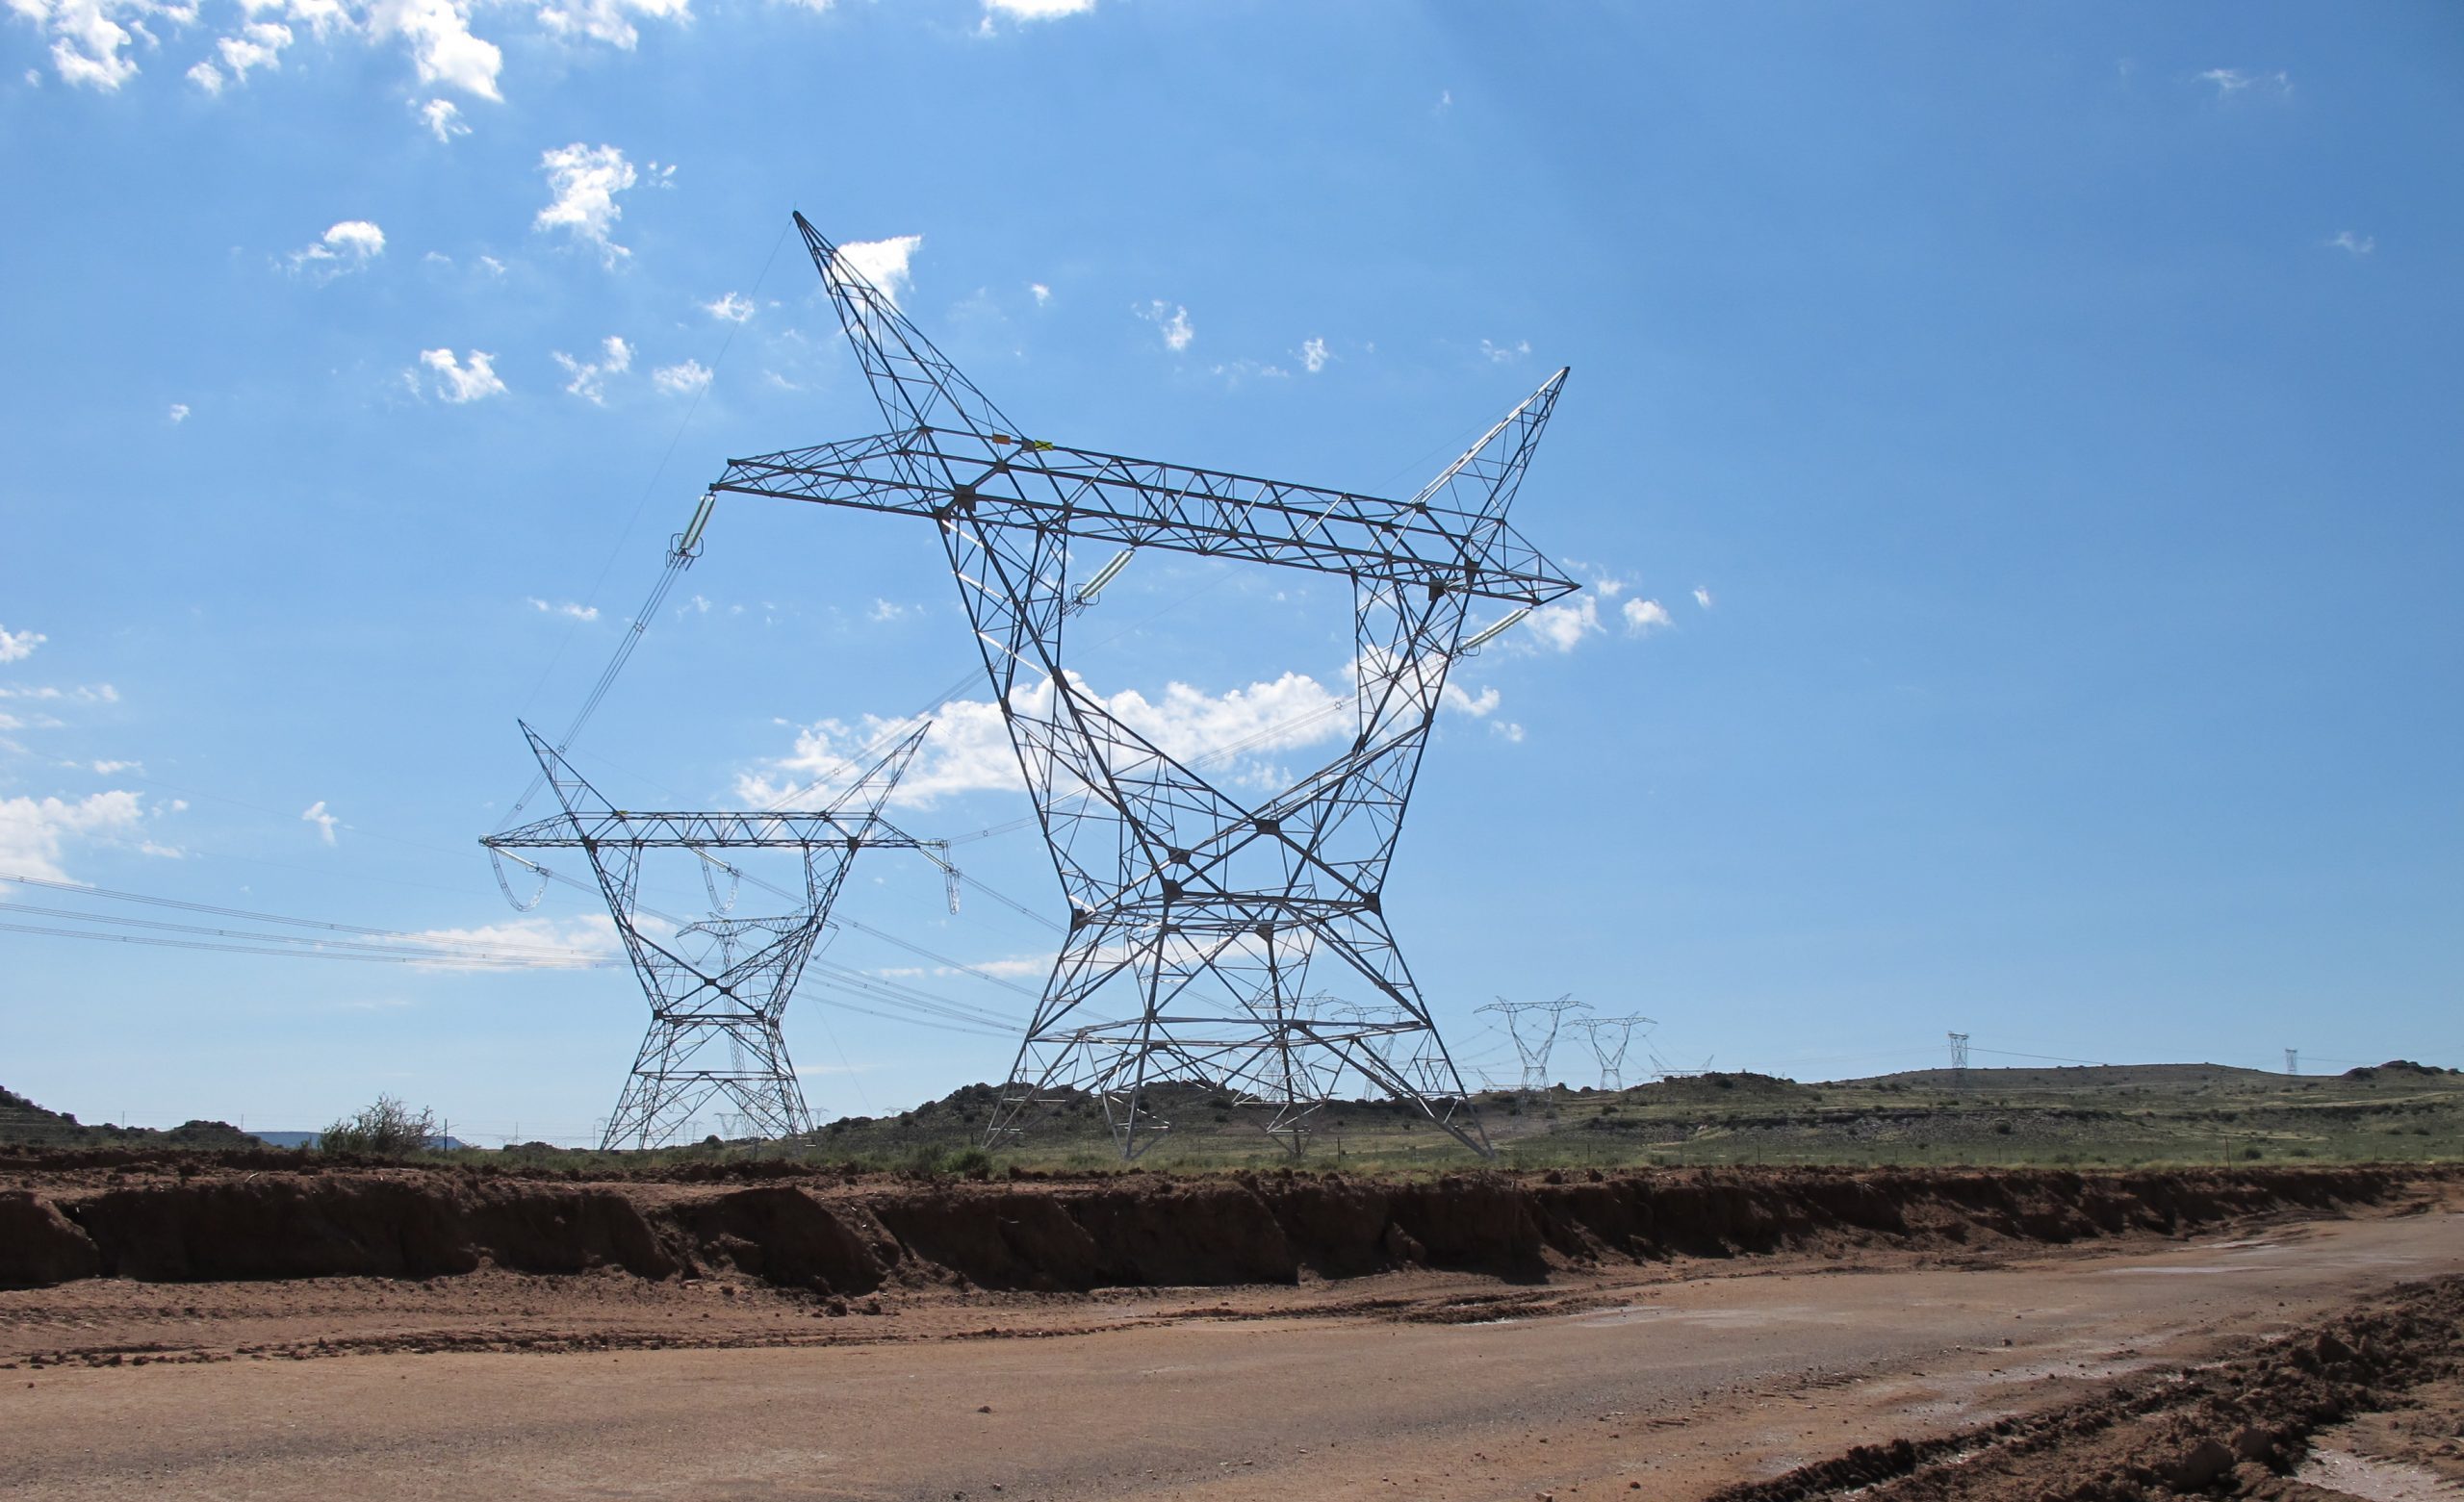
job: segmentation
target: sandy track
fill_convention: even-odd
[[[1985,1268],[1890,1267],[1850,1273],[1777,1259],[1758,1276],[1614,1278],[1543,1291],[1561,1311],[1470,1324],[1419,1320],[1460,1291],[1414,1275],[1351,1280],[1340,1290],[1143,1290],[1065,1301],[959,1303],[810,1322],[826,1343],[748,1348],[369,1355],[7,1371],[0,1386],[0,1493],[67,1498],[134,1495],[1008,1498],[1528,1497],[1539,1492],[1695,1497],[1719,1486],[1772,1477],[1864,1441],[1952,1433],[2076,1399],[2119,1373],[2203,1359],[2326,1313],[2405,1278],[2464,1272],[2464,1215],[2439,1210],[2392,1218],[2301,1223],[2145,1251],[2062,1255]],[[137,1289],[148,1301],[204,1311],[228,1286]],[[43,1292],[108,1299],[136,1286],[91,1283]],[[1026,1333],[1089,1327],[1041,1338],[963,1338],[970,1328]],[[287,1286],[345,1303],[383,1291]],[[312,1316],[342,1333],[364,1317],[337,1308]],[[750,1304],[728,1316],[747,1323],[787,1311]]]

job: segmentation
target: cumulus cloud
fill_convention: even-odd
[[[20,661],[32,655],[37,649],[48,640],[46,635],[29,630],[13,632],[0,626],[0,664]]]
[[[1626,600],[1620,609],[1627,631],[1630,634],[1641,634],[1673,624],[1671,615],[1658,600],[1636,598]]]
[[[855,242],[839,245],[835,261],[841,269],[869,283],[896,307],[911,289],[910,265],[923,239],[921,235],[909,235],[869,242]]]
[[[339,819],[328,811],[326,802],[321,799],[300,814],[300,819],[318,827],[322,842],[329,847],[337,844],[336,829],[340,823]]]
[[[2363,257],[2372,254],[2375,247],[2374,238],[2347,230],[2341,232],[2325,243],[2330,247],[2341,249],[2355,257]]]
[[[381,228],[370,220],[346,220],[331,225],[319,240],[287,258],[294,272],[306,272],[323,281],[362,269],[383,253],[386,242]]]
[[[1707,587],[1696,587],[1691,593],[1700,609],[1707,610],[1713,609],[1713,596]]]
[[[496,100],[502,52],[470,31],[471,0],[242,0],[243,18],[236,29],[215,39],[211,57],[192,63],[184,76],[210,95],[245,80],[257,68],[279,68],[281,54],[294,43],[302,25],[321,39],[340,33],[372,43],[399,42],[408,53],[420,81]],[[185,29],[199,19],[197,0],[9,0],[9,7],[51,36],[53,66],[63,81],[114,92],[140,71],[127,50],[134,39],[154,47],[159,40],[145,23],[154,17]],[[583,0],[593,4],[660,14],[681,13],[685,0]],[[544,13],[541,24],[557,29]]]
[[[623,212],[616,195],[635,187],[639,176],[621,149],[611,145],[589,147],[578,142],[543,152],[540,165],[549,178],[552,199],[534,217],[535,231],[564,230],[578,242],[596,246],[605,264],[611,267],[630,253],[627,248],[613,242],[610,236]]]
[[[654,386],[663,393],[677,395],[698,392],[711,383],[713,372],[695,360],[687,359],[681,363],[654,369],[652,376]]]
[[[1306,674],[1290,673],[1214,695],[1187,683],[1170,682],[1153,699],[1133,690],[1096,697],[1073,675],[1075,689],[1171,755],[1208,774],[1253,785],[1279,784],[1290,775],[1269,762],[1280,752],[1348,741],[1358,729],[1357,700],[1349,685],[1326,683]],[[1004,717],[992,702],[960,700],[935,710],[933,730],[892,798],[899,805],[925,809],[953,795],[1020,789],[1020,776]],[[792,799],[806,805],[827,800],[866,758],[864,751],[912,724],[869,716],[853,725],[831,719],[798,728],[791,752],[736,777],[735,796],[749,806],[769,807]],[[1499,707],[1502,696],[1492,687],[1473,695],[1450,683],[1441,701],[1446,710],[1485,719]],[[1050,681],[1014,691],[1012,704],[1020,713],[1049,714],[1055,690]]]
[[[217,50],[233,82],[244,84],[248,73],[258,67],[280,69],[280,53],[294,42],[294,34],[289,27],[270,21],[252,21],[245,23],[238,34],[218,38]],[[211,64],[201,64],[189,74],[213,93],[220,93],[222,79]],[[210,84],[198,75],[200,70],[216,74]]]
[[[70,802],[54,797],[0,799],[0,873],[52,880],[70,879],[60,863],[66,846],[73,841],[124,838],[140,831],[144,816],[138,793],[116,789]]]
[[[575,602],[552,603],[547,599],[531,597],[526,598],[526,603],[539,612],[558,615],[582,622],[594,622],[600,617],[599,608]]]
[[[750,298],[732,291],[713,300],[700,305],[704,311],[715,319],[740,324],[749,320],[757,312],[756,306]]]
[[[1132,311],[1137,317],[1156,324],[1168,348],[1175,352],[1186,350],[1194,340],[1194,330],[1185,307],[1156,299],[1141,307],[1133,307]]]
[[[471,134],[472,128],[462,120],[458,106],[447,99],[433,98],[417,108],[423,122],[440,143],[449,143],[453,138]]]
[[[8,0],[12,11],[52,36],[50,53],[55,72],[64,82],[113,93],[140,71],[137,63],[123,52],[136,36],[116,17],[125,17],[141,27],[142,17],[164,9],[148,0]]]
[[[637,15],[646,19],[690,21],[690,0],[564,0],[560,3],[545,5],[537,12],[539,21],[550,31],[568,36],[578,35],[629,50],[636,48],[639,33],[632,20]]]
[[[1572,652],[1585,638],[1602,633],[1604,629],[1599,620],[1596,599],[1589,594],[1573,602],[1548,605],[1537,608],[1526,621],[1525,625],[1534,638],[1546,648],[1561,652]]]
[[[463,404],[504,394],[507,390],[505,383],[493,372],[493,354],[475,350],[468,352],[466,365],[449,348],[423,350],[419,359],[434,373],[436,395],[450,404]]]
[[[611,335],[603,341],[598,357],[592,362],[584,363],[562,351],[552,351],[552,357],[571,378],[564,389],[569,394],[579,396],[595,404],[603,405],[603,385],[605,377],[629,371],[633,350],[621,337]]]
[[[1047,306],[1053,296],[1051,290],[1045,283],[1031,283],[1028,288],[1038,307]]]
[[[1332,358],[1322,338],[1313,337],[1305,341],[1300,350],[1300,357],[1305,369],[1312,374],[1320,372]]]
[[[167,420],[175,425],[184,422],[191,414],[191,408],[186,403],[172,403],[167,410]]]
[[[1512,363],[1528,357],[1531,352],[1531,346],[1527,341],[1518,341],[1509,345],[1501,345],[1485,338],[1480,341],[1480,352],[1491,362],[1501,364]]]

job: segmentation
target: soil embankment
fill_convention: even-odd
[[[730,1276],[831,1296],[935,1286],[1059,1293],[1104,1287],[1290,1283],[1424,1268],[1535,1281],[1559,1268],[1758,1254],[1916,1250],[1956,1254],[2128,1235],[2171,1235],[2277,1214],[2322,1215],[2398,1206],[2440,1192],[2453,1175],[2388,1167],[2111,1172],[1742,1169],[1462,1175],[1411,1183],[1302,1172],[1180,1178],[1137,1174],[1072,1180],[925,1182],[773,1166],[749,1175],[586,1182],[456,1169],[335,1168],[278,1154],[252,1169],[176,1162],[62,1163],[0,1172],[0,1286],[45,1286],[100,1275],[154,1283],[351,1277],[436,1279],[490,1268],[549,1275],[617,1269],[645,1280]]]

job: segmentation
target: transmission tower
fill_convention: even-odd
[[[865,848],[915,849],[919,843],[878,816],[922,740],[925,726],[905,736],[823,810],[785,812],[640,812],[616,810],[533,729],[523,729],[564,812],[481,840],[492,851],[580,849],[590,861],[630,961],[651,1003],[652,1022],[601,1143],[602,1150],[667,1145],[714,1100],[735,1108],[720,1118],[731,1134],[774,1138],[808,1132],[812,1124],[781,1031],[783,1013],[857,852]],[[797,908],[784,916],[745,918],[716,914],[661,938],[643,931],[635,899],[645,853],[658,850],[690,852],[704,869],[722,862],[714,851],[792,850],[801,853],[806,883]]]
[[[1520,1093],[1527,1099],[1544,1094],[1550,1088],[1549,1058],[1557,1035],[1569,1013],[1585,1009],[1585,1004],[1575,1001],[1569,994],[1551,1002],[1518,1003],[1501,998],[1477,1009],[1480,1013],[1498,1015],[1518,1052],[1522,1066]]]
[[[1082,1091],[1098,1097],[1124,1158],[1134,1158],[1170,1127],[1149,1091],[1170,1082],[1232,1089],[1290,1124],[1347,1080],[1417,1106],[1428,1119],[1484,1156],[1490,1147],[1381,909],[1387,868],[1451,661],[1514,620],[1470,628],[1476,599],[1527,611],[1579,588],[1506,524],[1505,515],[1567,372],[1559,369],[1412,498],[1399,501],[1110,454],[1028,438],[799,215],[795,220],[890,428],[878,436],[730,461],[715,489],[931,519],[937,525],[1068,904],[1070,928],[994,1113],[988,1141],[1002,1142],[1043,1107]],[[1335,758],[1273,797],[1235,796],[1135,730],[1065,666],[1065,627],[1134,550],[1143,547],[1347,576],[1354,591],[1357,731]],[[1360,989],[1361,1011],[1346,1016],[1300,1008],[1313,965]],[[1073,591],[1071,544],[1083,540],[1124,549]]]
[[[1624,1090],[1625,1084],[1623,1070],[1634,1031],[1656,1026],[1655,1020],[1639,1014],[1621,1017],[1581,1017],[1574,1019],[1573,1025],[1584,1032],[1601,1068],[1601,1088],[1610,1090]]]
[[[1965,1087],[1969,1061],[1969,1033],[1950,1031],[1947,1035],[1950,1049],[1951,1068],[1954,1074],[1954,1088]]]
[[[2298,1076],[2299,1052],[2297,1048],[2285,1048],[2284,1053],[2284,1073],[2289,1076]]]

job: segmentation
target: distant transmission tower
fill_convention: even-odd
[[[1026,436],[801,215],[795,220],[888,425],[881,435],[731,461],[714,489],[929,519],[942,543],[1069,906],[1069,929],[988,1129],[988,1142],[1004,1143],[1030,1118],[1084,1093],[1100,1102],[1123,1158],[1135,1157],[1169,1129],[1151,1091],[1172,1082],[1232,1092],[1290,1125],[1347,1084],[1412,1104],[1424,1117],[1484,1156],[1492,1152],[1382,910],[1388,865],[1453,660],[1578,585],[1504,520],[1566,375],[1557,371],[1412,497],[1397,500],[1110,454]],[[1141,547],[1279,566],[1344,577],[1353,589],[1357,722],[1338,755],[1271,797],[1216,783],[1123,720],[1066,665],[1065,629]],[[1318,988],[1355,989],[1350,1014],[1297,1005]],[[1123,549],[1080,582],[1070,573],[1091,543]],[[1480,600],[1508,607],[1502,619],[1476,626],[1469,614]]]
[[[1499,1015],[1522,1060],[1521,1092],[1527,1099],[1543,1095],[1551,1086],[1549,1057],[1568,1013],[1585,1009],[1585,1004],[1576,1002],[1569,993],[1552,1002],[1532,1003],[1508,1002],[1502,998],[1476,1009],[1481,1013]]]
[[[1967,1072],[1969,1065],[1969,1034],[1963,1032],[1948,1032],[1948,1036],[1955,1088],[1964,1088],[1967,1082]]]
[[[783,1015],[856,853],[863,848],[917,848],[918,842],[879,818],[880,810],[922,741],[926,726],[909,733],[824,810],[808,812],[633,812],[615,809],[526,724],[523,728],[564,812],[482,840],[494,852],[579,848],[590,860],[629,958],[651,1003],[653,1019],[616,1109],[602,1133],[602,1150],[669,1145],[716,1099],[735,1107],[720,1118],[731,1135],[775,1138],[810,1131],[810,1118],[782,1035]],[[706,865],[724,864],[711,851],[793,850],[802,855],[806,886],[796,911],[780,917],[741,918],[715,915],[660,937],[643,930],[635,898],[644,853],[655,850],[687,851]]]
[[[1625,1089],[1624,1067],[1634,1031],[1656,1026],[1655,1020],[1639,1014],[1622,1017],[1582,1017],[1575,1019],[1573,1025],[1584,1032],[1601,1067],[1601,1087],[1609,1090]]]
[[[2299,1051],[2296,1048],[2285,1048],[2284,1053],[2284,1073],[2289,1076],[2297,1076],[2299,1072]]]

